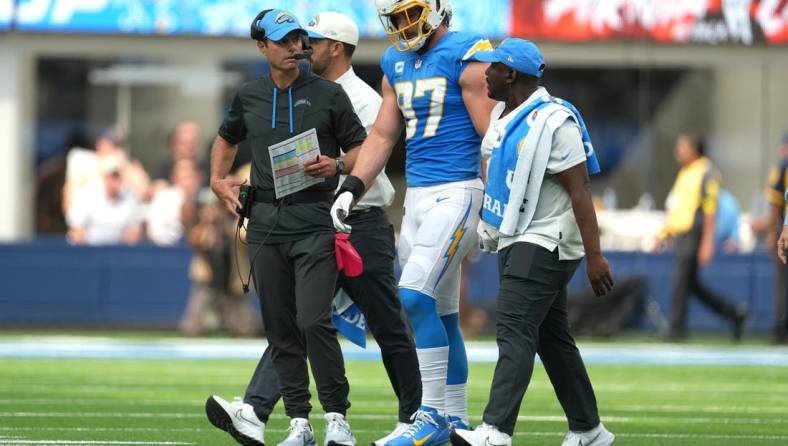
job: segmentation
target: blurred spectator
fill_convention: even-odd
[[[201,136],[202,130],[200,124],[192,120],[184,120],[179,122],[168,136],[168,146],[169,152],[167,156],[161,163],[155,175],[155,179],[152,188],[152,194],[156,194],[160,190],[166,187],[171,179],[171,174],[174,166],[177,161],[183,159],[191,159],[196,161],[201,172],[205,179],[209,171],[209,167],[207,163],[200,163],[199,158],[198,159],[201,142]]]
[[[172,185],[158,191],[151,201],[146,215],[147,233],[149,240],[158,245],[174,245],[183,239],[186,228],[190,228],[196,220],[197,214],[197,197],[202,179],[201,174],[195,160],[190,158],[183,158],[175,162],[171,175]]]
[[[245,248],[235,240],[237,226],[236,221],[224,208],[212,193],[200,194],[199,218],[195,226],[189,231],[188,240],[194,251],[190,272],[192,287],[188,303],[180,324],[181,331],[188,336],[199,336],[216,327],[209,327],[207,323],[215,313],[221,327],[234,336],[248,336],[254,334],[259,324],[251,307],[249,298],[241,288],[238,274],[244,275],[248,274],[249,268]],[[245,178],[249,177],[249,165],[235,175]]]
[[[786,268],[775,255],[777,248],[777,237],[782,230],[785,217],[785,201],[784,197],[788,183],[788,132],[786,132],[779,147],[780,161],[769,171],[768,182],[764,193],[769,205],[769,212],[763,217],[752,222],[751,229],[755,235],[766,235],[766,251],[775,258],[774,316],[774,322],[772,334],[772,342],[777,343],[784,343],[788,341],[788,331],[785,326],[786,294],[785,290]]]
[[[119,172],[123,185],[140,200],[145,201],[149,200],[150,178],[142,165],[138,160],[130,158],[123,147],[125,139],[121,130],[117,129],[111,129],[106,131],[95,140],[94,150],[78,147],[69,150],[66,161],[66,177],[63,189],[63,215],[68,215],[72,195],[79,189],[101,176],[100,167],[102,160],[110,158],[119,163]]]
[[[66,165],[68,153],[73,149],[78,148],[82,150],[93,145],[85,136],[79,133],[72,133],[67,139],[60,154],[43,162],[37,169],[36,188],[36,212],[35,217],[37,233],[66,233],[68,228],[63,210],[63,190],[66,179]]]
[[[100,178],[90,182],[74,192],[67,217],[69,227],[68,236],[69,241],[75,244],[97,245],[102,244],[135,244],[141,239],[141,207],[139,199],[123,183],[121,172],[122,161],[115,157],[107,156],[102,158],[99,166]]]
[[[715,251],[715,217],[720,186],[719,175],[709,159],[704,156],[704,145],[700,137],[686,133],[678,135],[674,154],[681,167],[666,203],[666,223],[660,235],[661,241],[674,240],[676,244],[676,259],[674,273],[669,333],[667,335],[667,340],[680,340],[686,338],[686,319],[689,296],[693,293],[704,304],[722,316],[730,320],[733,327],[733,338],[738,341],[741,337],[748,310],[745,305],[736,306],[718,295],[700,282],[699,269],[711,262]]]
[[[738,251],[739,239],[739,219],[740,209],[737,201],[729,191],[721,189],[718,196],[717,209],[715,225],[715,243],[720,251],[730,254]]]

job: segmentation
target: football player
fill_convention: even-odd
[[[377,10],[391,45],[381,58],[383,103],[373,128],[362,147],[352,172],[340,189],[332,209],[334,224],[338,231],[350,231],[350,226],[344,223],[354,200],[359,198],[385,164],[404,126],[406,134],[406,170],[407,190],[398,248],[402,274],[398,285],[400,298],[413,327],[423,387],[422,405],[409,426],[398,425],[396,430],[384,439],[387,446],[439,445],[448,442],[450,428],[467,427],[467,359],[458,318],[461,260],[476,241],[475,229],[478,223],[483,187],[480,177],[480,143],[488,125],[493,102],[487,95],[484,72],[488,64],[469,61],[470,56],[478,51],[492,48],[490,42],[481,35],[449,31],[451,11],[448,0],[376,0]]]

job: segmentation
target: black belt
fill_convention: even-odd
[[[276,200],[274,191],[270,190],[254,189],[252,193],[252,201],[255,202],[284,205],[324,202],[331,202],[335,194],[331,191],[301,191],[293,193]]]
[[[358,216],[367,214],[373,212],[383,212],[382,208],[375,206],[371,206],[373,207],[363,208],[356,208],[352,209],[348,217]]]

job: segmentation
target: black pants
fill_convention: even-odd
[[[399,403],[399,422],[409,422],[411,416],[419,407],[422,393],[418,362],[414,345],[402,318],[393,269],[393,263],[395,254],[393,229],[384,212],[378,207],[364,213],[351,215],[347,221],[353,228],[350,238],[351,242],[363,259],[364,271],[361,276],[352,279],[340,274],[338,283],[365,314],[368,326],[381,350],[384,365]],[[246,392],[244,400],[253,406],[259,419],[266,422],[280,396],[277,377],[271,361],[269,347],[260,360]]]
[[[783,340],[788,338],[788,320],[786,320],[786,314],[788,314],[788,282],[786,282],[786,273],[788,270],[788,266],[784,265],[778,258],[775,261],[775,290],[773,306],[774,310],[774,318],[773,335],[776,340]]]
[[[497,306],[497,341],[499,352],[488,404],[483,415],[483,421],[512,436],[522,400],[531,378],[536,352],[540,357],[568,421],[570,431],[587,431],[600,424],[594,392],[578,349],[569,331],[566,286],[580,261],[559,261],[557,249],[552,252],[532,243],[516,243],[498,252],[500,284]]]
[[[687,314],[689,297],[693,295],[697,296],[701,302],[716,312],[732,321],[736,320],[737,315],[735,306],[702,284],[699,278],[699,267],[697,257],[701,239],[701,232],[698,227],[681,236],[677,239],[676,252],[676,260],[674,270],[670,322],[670,335],[676,337],[682,337],[686,335]]]
[[[780,264],[783,270],[782,273],[783,278],[782,282],[783,286],[783,308],[782,317],[783,327],[784,333],[788,331],[788,270],[788,266]],[[776,293],[779,294],[779,291]]]
[[[308,358],[316,383],[319,399],[324,411],[345,414],[350,404],[348,400],[349,387],[346,379],[343,359],[331,315],[332,303],[337,275],[333,233],[319,233],[294,242],[260,245],[249,244],[249,257],[257,256],[253,260],[253,272],[256,288],[260,298],[262,315],[270,348],[270,355],[276,374],[280,377],[279,386],[284,402],[286,414],[292,418],[307,418],[311,409],[307,363]]]

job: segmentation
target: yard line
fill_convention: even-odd
[[[25,404],[30,405],[66,405],[70,406],[79,405],[93,405],[130,406],[154,405],[173,406],[204,406],[205,401],[201,400],[160,400],[144,399],[122,400],[115,400],[107,398],[78,398],[74,399],[58,398],[0,398],[0,405],[12,405],[16,406]]]
[[[89,440],[36,440],[14,439],[7,440],[0,438],[0,444],[23,445],[29,444],[34,445],[125,445],[156,446],[189,445],[193,445],[194,443],[163,441],[165,442],[149,441],[140,442],[136,441],[111,441]]]
[[[627,438],[696,439],[716,439],[778,441],[788,441],[788,435],[769,435],[755,434],[751,435],[741,434],[712,434],[650,433],[646,432],[630,433],[617,431],[615,436]],[[164,433],[169,432],[219,432],[214,428],[163,428],[159,429],[149,428],[87,428],[75,427],[47,428],[43,429],[30,427],[31,428],[18,428],[18,430],[29,431],[56,431],[81,432],[136,432],[159,431]],[[538,431],[534,432],[524,431],[522,432],[515,432],[514,437],[561,437],[566,433],[562,431],[556,432]],[[146,442],[148,443],[94,443],[97,444],[120,444],[181,445],[189,443]],[[363,429],[354,429],[355,433],[362,435],[381,433],[377,430]],[[266,433],[286,433],[289,429],[279,428],[267,428]],[[19,437],[0,437],[0,441],[5,438],[21,438]],[[13,428],[0,428],[1,431]]]
[[[0,431],[21,432],[25,432],[29,431],[36,432],[126,432],[216,432],[216,428],[201,428],[197,427],[181,428],[177,428],[161,427],[157,428],[151,427],[18,427],[0,426]],[[0,436],[0,439],[5,438],[23,438],[21,437],[4,437]]]
[[[674,434],[670,433],[630,433],[616,431],[616,437],[632,438],[691,439],[701,440],[702,439],[735,440],[750,440],[773,441],[788,441],[788,435],[764,435],[756,434],[752,435],[740,434],[684,434],[678,433]],[[542,437],[563,436],[565,433],[545,432],[515,432],[514,436],[528,437],[531,436]]]
[[[109,418],[195,418],[201,418],[206,416],[203,413],[179,412],[164,412],[160,413],[144,412],[0,412],[0,417],[66,417]]]
[[[788,424],[788,420],[780,418],[724,418],[679,416],[675,417],[665,416],[633,416],[606,416],[604,420],[609,422],[626,423],[673,424],[679,422],[687,424],[740,424],[763,425],[779,425]],[[194,412],[164,412],[160,413],[142,412],[0,412],[0,417],[16,417],[85,418],[176,418],[181,419],[204,418],[205,414]],[[562,422],[566,420],[564,416],[554,415],[522,415],[517,417],[518,421],[544,422]],[[368,414],[352,414],[347,418],[362,420],[394,420],[396,415]],[[284,414],[272,414],[271,418],[286,418]],[[315,412],[316,416],[321,414]]]
[[[618,411],[645,411],[664,412],[717,413],[728,413],[735,414],[739,413],[754,414],[784,414],[787,410],[785,406],[762,407],[754,406],[710,406],[702,405],[698,406],[682,405],[662,405],[658,404],[652,405],[622,405],[615,404],[604,406],[605,412]]]

